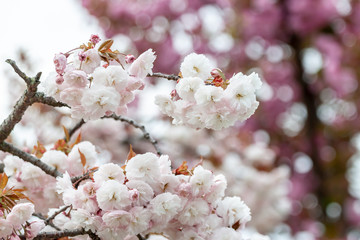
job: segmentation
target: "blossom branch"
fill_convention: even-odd
[[[46,164],[39,159],[35,157],[28,153],[27,153],[4,141],[5,142],[0,143],[0,150],[10,153],[13,155],[17,156],[25,161],[30,163],[38,167],[44,171],[47,174],[54,177],[62,176],[63,175],[54,168]]]
[[[125,122],[139,129],[143,132],[143,137],[151,143],[154,147],[156,151],[159,156],[163,154],[162,153],[159,148],[158,146],[158,142],[150,136],[150,134],[146,131],[145,126],[139,124],[133,120],[132,119],[121,116],[117,116],[116,114],[112,114],[112,115],[102,117],[105,118],[110,118],[123,122]]]
[[[160,73],[152,73],[154,74],[149,74],[146,76],[151,77],[156,77],[165,78],[169,80],[178,81],[176,80],[180,79],[180,76],[179,76],[172,74],[171,75]]]
[[[34,239],[34,240],[49,239],[56,239],[66,237],[73,237],[81,235],[85,235],[85,234],[89,235],[91,239],[96,240],[100,240],[100,238],[94,233],[89,230],[87,231],[83,228],[79,228],[81,229],[70,230],[66,230],[50,232],[43,232],[38,234]],[[26,239],[25,236],[20,236],[21,239]]]

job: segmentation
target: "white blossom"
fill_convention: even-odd
[[[160,168],[158,158],[155,154],[151,153],[146,153],[144,154],[139,154],[129,160],[125,168],[127,178],[130,180],[141,180],[146,182],[151,185],[156,182],[158,182],[158,179],[160,175]]]
[[[210,209],[208,203],[204,200],[200,198],[197,198],[193,200],[189,202],[188,202],[184,209],[180,213],[178,219],[182,224],[188,225],[193,226],[191,225],[197,224],[203,221],[202,219],[208,215],[210,211]]]
[[[181,71],[183,77],[198,77],[204,80],[206,80],[209,76],[210,78],[210,73],[212,69],[212,67],[209,60],[205,55],[201,54],[191,53],[185,57],[180,67],[180,71]]]
[[[150,206],[153,216],[154,221],[158,222],[162,222],[164,223],[171,220],[180,210],[182,206],[180,197],[174,194],[169,193],[167,192],[168,193],[163,193],[158,195],[150,201]]]
[[[132,203],[131,202],[129,198],[129,193],[127,187],[117,181],[113,180],[109,180],[105,182],[104,182],[98,190],[96,194],[96,198],[98,202],[100,208],[104,210],[110,210],[117,209],[119,210],[128,206]]]
[[[95,183],[96,183],[100,185],[104,182],[109,180],[113,180],[123,183],[125,179],[125,174],[124,176],[123,170],[119,165],[111,163],[106,163],[108,164],[101,165],[98,170],[94,173],[94,178],[93,176]]]
[[[156,58],[155,53],[152,49],[148,49],[148,50],[141,54],[131,65],[129,71],[130,74],[142,79],[146,77],[148,74],[152,74],[153,62],[154,62]]]
[[[114,88],[110,87],[103,87],[97,88],[94,86],[84,92],[83,96],[81,100],[81,104],[85,109],[85,113],[84,120],[97,119],[103,116],[108,112],[112,112],[116,111],[120,101],[120,95]]]
[[[244,224],[251,220],[250,210],[248,206],[240,199],[241,198],[236,196],[234,197],[226,197],[221,201],[220,201],[216,210],[216,213],[223,218],[226,224],[230,227],[234,224],[238,222],[241,224]]]

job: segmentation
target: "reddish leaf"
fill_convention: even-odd
[[[77,137],[74,143],[72,144],[71,144],[70,148],[74,148],[72,147],[74,146],[80,142],[81,142],[81,138],[82,138],[81,132],[80,132]]]
[[[7,185],[8,179],[7,175],[5,173],[1,173],[3,174],[0,174],[0,190],[3,191],[1,190],[5,189],[6,185]]]
[[[190,171],[189,173],[187,162],[188,161],[183,161],[183,162],[178,168],[174,170],[174,174],[177,175],[189,175]]]
[[[98,51],[101,52],[105,52],[110,49],[113,43],[113,40],[109,39],[105,41],[99,46]]]
[[[127,157],[127,161],[136,156],[136,153],[133,151],[132,146],[130,143],[130,149]]]
[[[32,155],[33,153],[37,158],[41,158],[42,156],[46,151],[45,147],[43,146],[38,140],[37,145],[36,147],[35,145],[32,151]]]
[[[66,137],[66,142],[69,142],[70,140],[70,136],[68,131],[65,126],[62,126]]]
[[[79,155],[80,153],[81,162],[83,166],[84,168],[86,164],[86,158],[84,154],[79,150],[81,149],[78,149]]]

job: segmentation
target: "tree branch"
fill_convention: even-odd
[[[16,73],[26,82],[27,88],[21,97],[17,102],[11,114],[4,120],[0,126],[0,142],[2,142],[8,137],[15,126],[19,122],[20,122],[25,112],[29,106],[36,102],[43,103],[52,106],[56,107],[69,106],[65,104],[57,101],[54,98],[45,96],[44,93],[37,92],[40,82],[41,72],[38,73],[35,77],[31,78],[21,71],[17,65],[15,61],[8,59],[5,61],[10,64],[13,68]]]
[[[60,102],[56,100],[52,97],[44,96],[46,95],[42,92],[37,92],[34,97],[34,102],[41,103],[51,106],[56,107],[66,107],[70,108],[70,106],[62,102]]]
[[[30,154],[25,152],[6,142],[2,142],[1,144],[0,142],[0,150],[6,152],[11,153],[11,154],[19,157],[25,161],[30,163],[38,167],[44,171],[47,174],[54,177],[62,176],[63,175],[54,168],[46,164],[37,158]]]
[[[55,219],[56,216],[65,211],[70,207],[72,206],[70,205],[69,205],[62,207],[62,208],[55,212],[49,217],[45,220],[44,221],[46,225],[50,225],[48,224],[52,223],[52,220]]]
[[[70,140],[72,136],[85,122],[82,118],[69,132],[69,140]],[[66,137],[63,139],[66,140]]]
[[[49,239],[56,239],[66,237],[73,237],[81,235],[85,235],[85,234],[89,235],[91,239],[96,240],[100,240],[100,238],[94,233],[89,230],[87,231],[83,228],[79,228],[81,229],[69,230],[66,229],[66,230],[50,232],[43,232],[38,234],[34,239],[34,240]],[[18,236],[22,239],[26,239],[24,235],[20,236]]]
[[[16,73],[25,81],[27,85],[31,85],[32,80],[31,79],[31,78],[27,76],[24,72],[22,72],[16,64],[16,62],[10,59],[7,59],[5,62],[11,65]]]
[[[151,74],[148,74],[147,77],[156,77],[165,78],[169,80],[178,81],[176,80],[180,79],[180,76],[174,75],[175,74],[170,75],[161,73],[155,73]]]
[[[162,154],[158,146],[158,142],[150,136],[150,135],[146,130],[144,126],[139,124],[133,120],[132,119],[121,116],[117,116],[116,114],[112,114],[112,115],[101,117],[104,118],[110,118],[121,121],[121,122],[125,122],[139,129],[143,132],[143,137],[151,143],[154,147],[156,151],[159,156],[162,155]]]
[[[61,231],[61,229],[53,224],[52,222],[47,223],[45,222],[46,218],[40,213],[33,213],[32,215],[42,220],[44,220],[45,224],[49,225],[50,226],[56,230],[59,231]]]

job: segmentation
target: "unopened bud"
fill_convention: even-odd
[[[56,84],[60,85],[64,82],[64,78],[60,75],[57,75],[56,78],[55,83],[56,81]]]
[[[221,75],[219,70],[217,69],[213,69],[211,72],[211,76],[215,78],[220,77],[221,79]]]
[[[125,62],[128,64],[130,64],[135,61],[135,57],[132,55],[127,55],[125,58]]]

